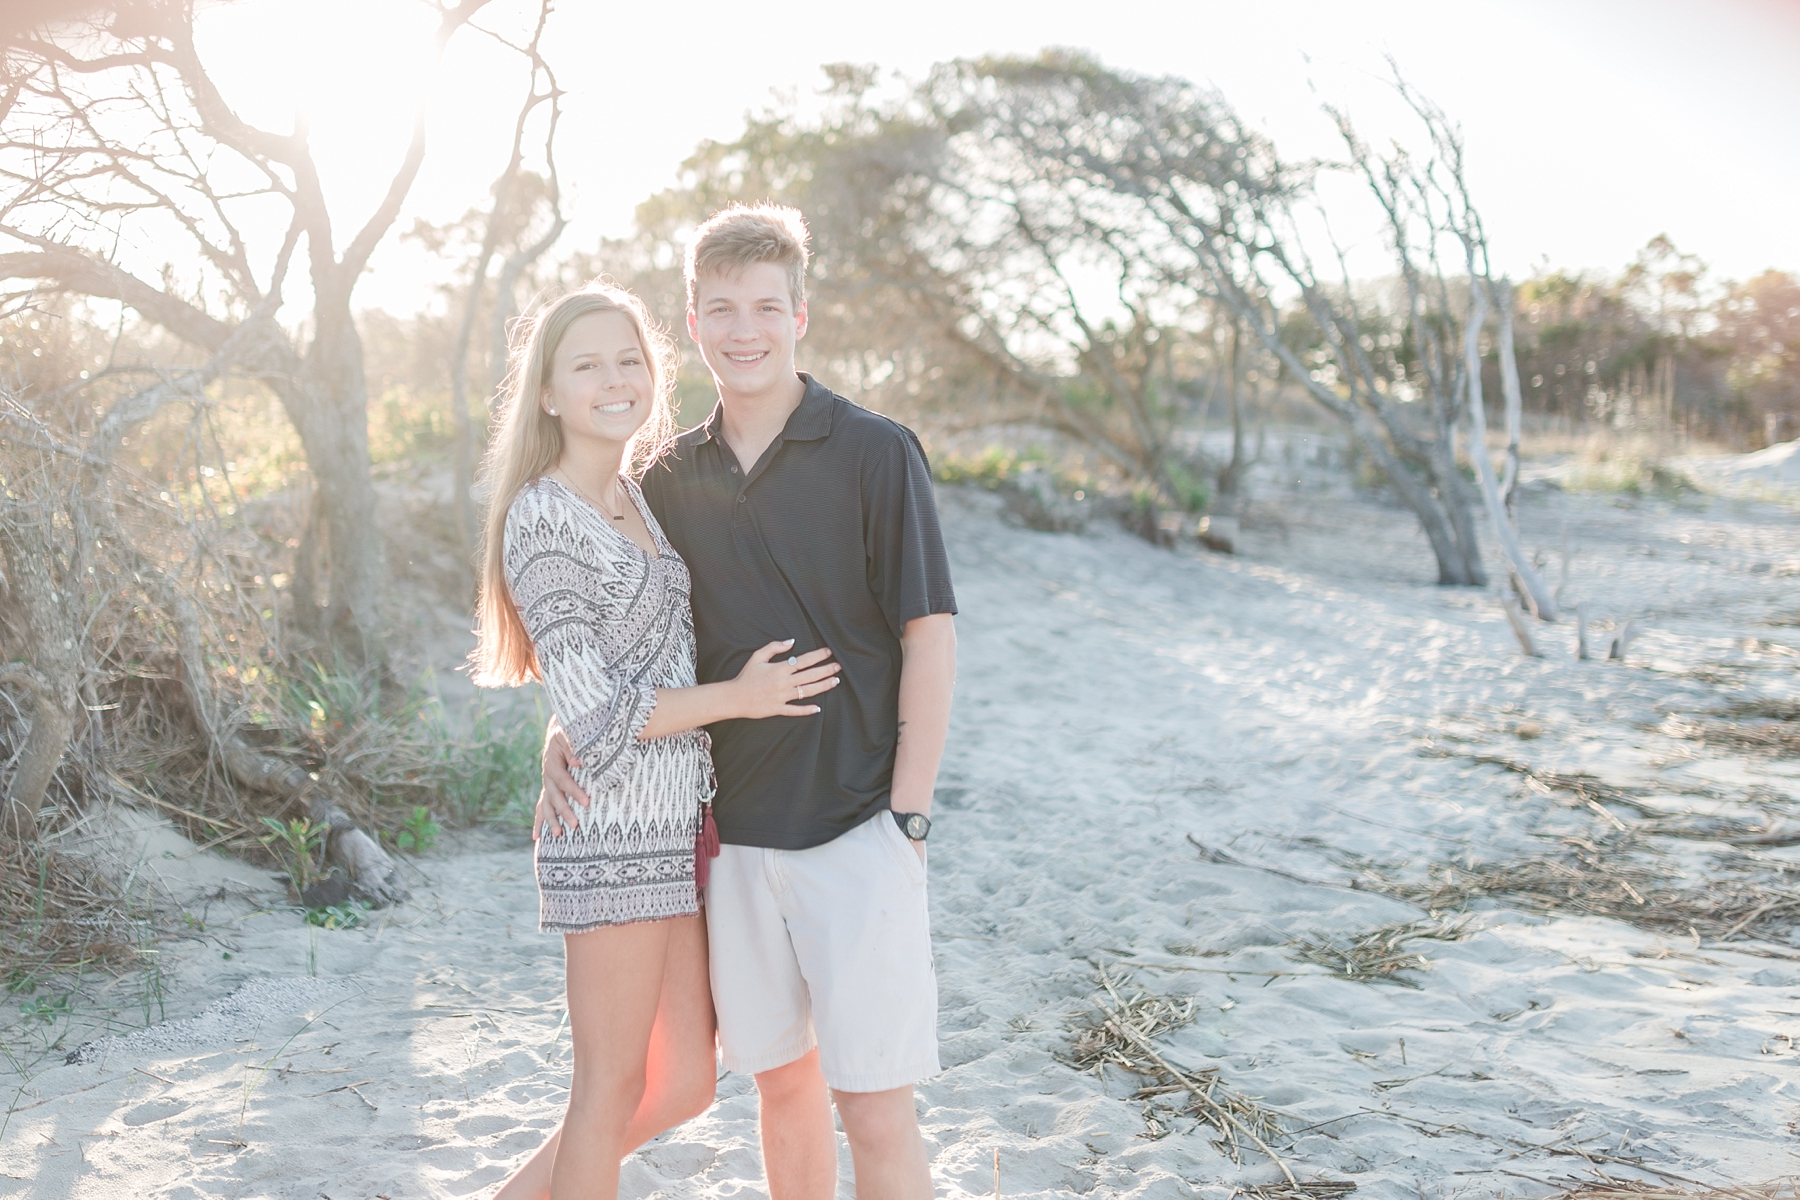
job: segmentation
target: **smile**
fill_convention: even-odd
[[[630,400],[624,400],[597,406],[597,411],[602,414],[609,415],[617,415],[627,412],[633,407],[634,401]]]
[[[740,354],[727,352],[727,356],[731,361],[742,364],[748,364],[756,362],[766,357],[768,352],[764,351]]]

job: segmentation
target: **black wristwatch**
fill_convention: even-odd
[[[921,842],[926,840],[931,827],[931,819],[920,813],[906,813],[890,810],[892,815],[904,835],[910,840]]]

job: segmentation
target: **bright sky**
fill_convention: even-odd
[[[816,0],[670,6],[562,0],[545,43],[568,99],[558,153],[574,216],[563,250],[628,231],[636,203],[672,182],[679,163],[702,138],[733,139],[747,112],[818,89],[822,62],[872,63],[916,77],[938,60],[993,53],[1032,54],[1047,45],[1085,48],[1113,66],[1210,82],[1293,158],[1334,149],[1317,106],[1325,99],[1348,107],[1369,134],[1406,130],[1383,83],[1385,55],[1465,128],[1471,183],[1501,268],[1519,275],[1544,265],[1617,271],[1655,234],[1666,232],[1723,276],[1742,278],[1767,267],[1800,268],[1800,0],[1236,0],[1036,0],[1031,5],[935,0],[866,6]],[[243,0],[202,10],[202,49],[227,97],[249,118],[284,129],[296,108],[306,111],[343,243],[381,196],[407,136],[431,14],[399,0]],[[430,100],[432,150],[402,222],[452,219],[480,200],[502,164],[524,77],[522,61],[467,31],[458,40]],[[434,266],[391,238],[358,293],[360,303],[409,312],[424,303]],[[536,9],[532,0],[499,0],[482,22],[518,38]]]

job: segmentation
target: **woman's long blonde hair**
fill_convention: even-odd
[[[565,448],[559,421],[545,412],[539,399],[548,384],[555,353],[572,322],[595,313],[620,313],[634,326],[654,383],[650,414],[626,447],[625,468],[636,476],[675,431],[669,400],[674,380],[675,344],[634,294],[607,283],[595,282],[553,301],[514,325],[508,377],[481,473],[487,494],[478,618],[478,644],[471,656],[477,686],[515,686],[541,677],[534,647],[512,598],[504,570],[504,538],[508,510],[523,488],[555,467]]]

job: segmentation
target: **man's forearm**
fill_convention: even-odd
[[[956,641],[953,618],[950,614],[938,614],[909,621],[901,639],[903,658],[899,689],[899,737],[891,786],[890,807],[899,812],[930,814],[936,778],[947,737],[956,666]]]

